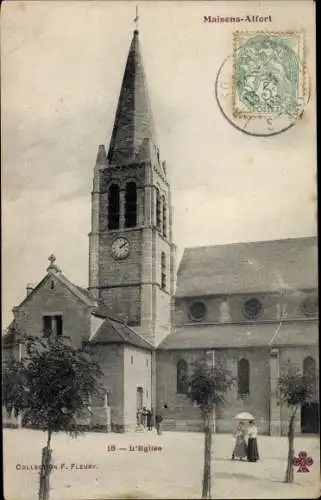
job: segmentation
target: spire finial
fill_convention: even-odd
[[[140,51],[140,46],[137,26],[133,32],[120,91],[115,119],[107,157],[107,165],[121,165],[136,160],[140,162],[151,160],[152,150],[151,144],[157,144],[155,127],[153,122],[150,102],[148,94],[147,83]],[[133,20],[136,24],[138,20],[138,8],[136,8],[136,16]]]
[[[138,10],[138,6],[136,6],[136,15],[134,21],[136,26],[135,29],[134,33],[138,33],[138,25],[139,17]]]

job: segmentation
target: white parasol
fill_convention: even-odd
[[[235,417],[235,420],[242,420],[249,421],[254,420],[254,418],[252,414],[245,412],[240,412],[242,413],[238,413]]]

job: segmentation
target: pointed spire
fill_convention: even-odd
[[[142,161],[149,159],[149,149],[146,145],[146,141],[156,148],[156,138],[147,88],[147,84],[140,52],[139,39],[139,33],[137,28],[138,16],[137,11],[135,20],[136,24],[128,56],[121,88],[115,120],[108,155],[108,161],[112,164],[119,164],[137,160]]]
[[[107,160],[105,146],[103,145],[99,145],[96,160],[96,165],[99,166],[105,165],[107,164]]]

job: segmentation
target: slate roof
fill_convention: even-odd
[[[318,345],[318,323],[315,321],[304,320],[302,321],[289,321],[281,324],[277,323],[270,323],[211,325],[191,325],[178,327],[170,334],[165,338],[158,348],[163,350],[180,349],[240,348],[271,346],[293,346]]]
[[[55,273],[55,275],[53,275],[69,288],[72,293],[73,293],[87,305],[90,306],[95,306],[96,302],[94,298],[95,297],[92,297],[89,291],[72,283],[62,272],[58,272],[60,273]]]
[[[114,314],[112,310],[99,300],[98,300],[95,307],[93,308],[92,313],[93,315],[101,318],[105,318],[107,317],[114,320],[119,321],[120,321],[116,314]]]
[[[185,249],[178,271],[176,297],[186,297],[221,294],[264,292],[279,290],[285,288],[298,290],[314,288],[317,286],[317,237],[304,237],[278,240],[243,243],[213,246],[190,248]]]
[[[108,155],[108,160],[110,164],[120,164],[139,159],[143,161],[150,158],[144,158],[144,155],[148,154],[148,147],[146,150],[146,141],[156,145],[156,136],[144,69],[140,51],[138,31],[135,29],[126,64],[119,99],[115,119]]]
[[[118,320],[118,321],[108,318],[106,318],[89,342],[91,344],[109,344],[122,343],[132,345],[143,349],[152,350],[152,345],[124,323]]]
[[[78,286],[73,283],[60,271],[58,272],[48,272],[45,276],[33,289],[29,295],[27,295],[17,307],[19,308],[29,300],[39,289],[45,281],[53,277],[55,278],[68,288],[73,294],[79,298],[82,302],[91,307],[97,306],[97,302],[88,290]]]
[[[41,286],[45,281],[53,277],[58,280],[91,309],[91,314],[105,320],[101,325],[90,340],[91,343],[124,343],[145,349],[152,350],[152,345],[129,327],[121,320],[102,302],[94,298],[88,290],[74,284],[60,271],[51,272],[51,270],[21,303],[18,307],[25,303]],[[2,340],[5,345],[10,345],[21,338],[21,334],[18,332],[15,320],[9,326],[6,333],[2,336]]]
[[[106,344],[117,343],[123,343],[150,350],[152,349],[152,345],[148,342],[140,335],[133,330],[115,315],[110,308],[106,306],[103,302],[97,300],[97,304],[93,309],[91,314],[100,318],[104,318],[104,321],[91,338],[90,337],[89,343],[95,344],[100,343]]]

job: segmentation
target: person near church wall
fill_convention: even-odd
[[[247,432],[248,434],[247,460],[250,462],[255,462],[260,459],[259,458],[257,439],[258,430],[253,419],[249,423],[249,427]]]
[[[163,419],[162,415],[158,412],[157,414],[156,412],[155,422],[156,430],[158,435],[160,435],[162,434],[161,429],[161,423]]]
[[[142,411],[141,409],[137,409],[136,415],[137,425],[137,429],[140,429],[142,424]]]
[[[148,430],[152,430],[152,417],[153,415],[152,410],[147,410],[147,426]]]
[[[247,446],[245,436],[246,436],[246,432],[245,427],[243,422],[239,422],[237,427],[234,433],[235,443],[235,445],[232,454],[232,460],[233,460],[238,457],[241,461],[242,459],[247,457]]]
[[[142,424],[144,429],[146,429],[147,425],[147,421],[148,411],[146,407],[144,406],[142,409]]]

